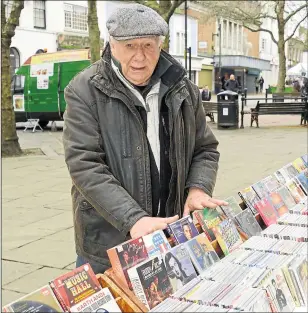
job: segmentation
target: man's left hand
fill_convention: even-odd
[[[184,211],[183,216],[185,216],[189,215],[191,211],[197,210],[201,210],[205,208],[205,207],[210,208],[216,208],[216,206],[224,205],[228,205],[228,203],[222,200],[220,200],[212,198],[208,195],[202,190],[198,188],[190,188],[188,196],[184,207]]]

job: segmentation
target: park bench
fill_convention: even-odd
[[[282,93],[273,93],[272,96],[273,102],[284,102],[284,100],[290,98],[294,98],[301,97],[301,96],[300,92],[287,92],[289,93],[284,92]]]
[[[214,116],[215,115],[213,114],[218,112],[218,108],[217,107],[218,103],[216,102],[214,102],[202,101],[205,113],[206,113],[206,117],[207,115],[211,120],[211,122],[215,122]]]
[[[255,121],[258,129],[259,125],[259,121],[258,119],[259,115],[282,115],[280,114],[286,115],[301,114],[301,120],[300,124],[304,123],[306,125],[308,118],[308,107],[307,102],[297,101],[299,102],[274,102],[270,103],[262,102],[258,101],[256,107],[251,109],[251,128]]]

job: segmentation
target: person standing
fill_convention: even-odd
[[[180,217],[189,215],[193,211],[207,207],[214,208],[218,205],[226,205],[224,201],[212,198],[219,162],[218,142],[206,121],[199,90],[187,77],[185,69],[169,54],[161,49],[168,32],[168,25],[158,13],[149,7],[134,3],[116,9],[107,21],[107,28],[110,38],[102,54],[102,58],[74,77],[65,89],[66,111],[64,117],[63,139],[65,159],[72,181],[72,195],[75,242],[77,256],[76,267],[89,262],[95,273],[104,273],[111,265],[107,255],[107,250],[131,238],[134,239],[165,228]]]
[[[259,91],[259,81],[258,77],[255,77],[255,89],[257,95]]]
[[[202,90],[201,95],[202,101],[210,101],[211,99],[211,92],[206,84]]]
[[[263,93],[263,89],[264,81],[263,77],[261,76],[259,80],[260,89],[260,93]]]
[[[227,90],[235,92],[238,92],[239,89],[239,85],[233,74],[232,75],[231,73],[230,78],[225,84],[226,91]]]

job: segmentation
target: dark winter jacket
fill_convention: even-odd
[[[227,91],[228,90],[235,92],[238,92],[239,86],[238,82],[236,81],[238,80],[230,80],[230,79],[225,83],[225,87]]]
[[[76,249],[77,254],[101,264],[105,270],[110,266],[106,250],[127,240],[131,228],[141,217],[152,216],[152,193],[149,152],[146,135],[136,105],[138,101],[133,95],[120,81],[111,67],[111,54],[109,44],[103,54],[102,59],[78,74],[65,89],[65,96],[67,107],[64,118],[64,128],[63,137],[65,158],[72,181],[72,194]],[[161,89],[164,93],[165,102],[168,108],[170,141],[170,163],[172,171],[169,196],[166,205],[168,215],[179,214],[181,217],[188,189],[193,186],[200,188],[211,196],[215,184],[218,167],[219,155],[217,148],[218,142],[207,124],[198,87],[192,84],[185,76],[185,69],[164,51],[160,55],[171,63],[168,69],[161,78]]]

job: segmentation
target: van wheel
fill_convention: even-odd
[[[48,126],[49,121],[43,120],[41,121],[40,119],[39,124],[43,129],[46,128],[47,124]]]

